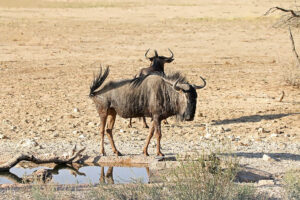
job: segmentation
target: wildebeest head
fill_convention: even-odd
[[[173,57],[174,56],[173,52],[169,49],[168,50],[170,51],[171,55],[170,57],[160,56],[158,54],[156,50],[154,50],[155,55],[151,57],[148,57],[147,55],[150,49],[148,49],[145,54],[145,57],[151,61],[152,65],[158,64],[158,63],[160,64],[169,63],[173,61],[174,60]]]
[[[172,85],[173,89],[179,94],[178,111],[177,118],[182,121],[184,120],[187,121],[191,121],[194,119],[196,108],[197,98],[197,94],[196,89],[200,89],[205,87],[206,85],[206,80],[201,77],[200,77],[204,83],[202,86],[192,85],[187,82],[183,81],[179,78],[174,82],[172,83],[168,80],[164,80],[167,82]]]

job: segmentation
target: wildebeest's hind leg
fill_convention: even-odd
[[[146,143],[143,150],[143,154],[146,156],[149,156],[148,151],[148,146],[153,135],[154,131],[154,123],[152,123],[152,126],[151,126],[149,134],[146,140]]]
[[[112,133],[112,129],[113,129],[116,117],[116,111],[114,109],[110,108],[108,111],[108,119],[106,132],[109,140],[110,141],[113,152],[118,156],[122,156],[122,154],[117,150],[115,145],[114,142]]]
[[[100,116],[100,130],[101,140],[101,144],[100,155],[105,156],[106,156],[106,154],[104,148],[104,134],[106,123],[107,118],[107,114],[105,113],[101,113]]]
[[[165,156],[163,155],[165,154],[161,153],[160,148],[160,143],[162,135],[161,132],[161,120],[157,119],[157,117],[153,117],[153,124],[155,128],[155,132],[157,139],[157,156]]]

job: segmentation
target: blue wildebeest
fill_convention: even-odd
[[[109,68],[107,68],[102,75],[102,68],[90,87],[90,96],[96,106],[101,122],[100,128],[101,140],[101,147],[100,151],[101,155],[105,155],[104,146],[104,134],[106,125],[107,123],[106,133],[110,141],[113,152],[117,155],[122,155],[116,148],[113,138],[112,132],[116,117],[117,114],[123,118],[152,117],[153,120],[152,125],[143,150],[144,155],[148,156],[148,145],[155,131],[157,138],[157,155],[162,156],[163,155],[160,149],[160,141],[162,136],[161,131],[161,120],[176,115],[178,119],[183,120],[190,121],[194,119],[196,107],[197,97],[196,89],[200,89],[205,87],[206,83],[204,79],[200,77],[204,83],[202,86],[198,86],[189,84],[184,77],[178,73],[168,76],[164,76],[157,74],[149,74],[145,76],[132,79],[127,79],[116,81],[111,81],[104,85],[103,84],[109,73]]]
[[[163,74],[164,76],[164,64],[167,63],[171,63],[174,59],[173,60],[174,55],[172,51],[169,48],[168,50],[170,51],[171,55],[170,57],[160,56],[158,54],[156,50],[154,50],[155,55],[151,57],[148,57],[147,55],[150,49],[148,49],[145,54],[146,59],[150,60],[151,61],[150,66],[146,68],[142,68],[139,73],[139,77],[148,75],[149,74],[155,72],[159,72]],[[148,128],[145,117],[142,117],[143,121],[143,126],[144,128]],[[132,126],[132,120],[130,117],[128,127],[131,128]],[[167,122],[166,120],[165,122]]]

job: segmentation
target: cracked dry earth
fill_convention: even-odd
[[[276,21],[276,16],[260,17],[263,13],[271,7],[278,5],[288,7],[288,2],[254,0],[246,2],[240,0],[220,1],[215,2],[207,1],[168,1],[152,3],[148,1],[118,1],[114,2],[89,0],[85,2],[79,1],[41,1],[29,0],[23,5],[14,1],[7,1],[0,2],[0,103],[0,159],[4,162],[19,152],[30,151],[41,153],[69,151],[76,144],[87,147],[85,153],[94,156],[99,154],[100,144],[100,136],[98,131],[99,119],[92,101],[88,98],[89,86],[100,65],[111,65],[110,80],[133,77],[141,68],[150,65],[143,55],[148,48],[157,49],[159,53],[168,56],[167,47],[174,52],[175,61],[165,66],[166,73],[173,71],[181,71],[191,83],[198,83],[200,75],[206,78],[208,84],[206,88],[198,91],[198,98],[196,116],[194,122],[178,122],[169,118],[169,124],[162,127],[162,152],[166,154],[175,154],[185,152],[199,152],[216,151],[236,153],[241,165],[271,173],[274,180],[271,184],[256,185],[260,191],[267,192],[270,197],[282,198],[282,177],[288,170],[300,168],[300,89],[287,84],[285,80],[289,77],[294,59],[291,51],[289,38],[286,29],[275,29],[271,27]],[[148,130],[143,128],[138,119],[134,119],[133,128],[127,128],[128,121],[117,117],[114,132],[114,136],[117,148],[124,154],[141,154]],[[148,152],[154,156],[156,143],[154,138]],[[108,154],[113,155],[107,139],[104,145]],[[286,92],[283,101],[279,102],[282,91]],[[270,156],[263,160],[263,154]],[[296,44],[300,39],[295,35]]]

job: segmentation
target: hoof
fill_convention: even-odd
[[[157,156],[165,157],[164,156],[164,154],[160,152],[156,154],[158,155]]]
[[[106,156],[106,155],[105,151],[104,153],[100,153],[100,156]]]
[[[167,120],[163,120],[163,122],[162,120],[163,124],[169,124]]]
[[[148,125],[144,125],[143,128],[149,128],[149,126]]]
[[[148,152],[143,152],[144,156],[149,156]]]
[[[129,128],[132,128],[132,125],[130,124],[129,123],[127,127]]]
[[[114,154],[116,154],[116,156],[123,156],[123,154],[118,151]]]

